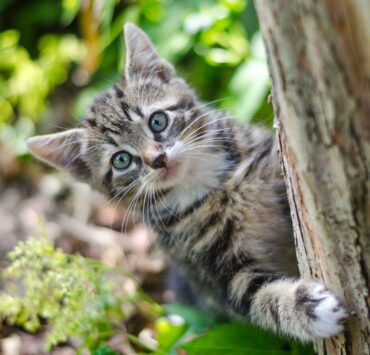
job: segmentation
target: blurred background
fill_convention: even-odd
[[[6,254],[18,241],[39,233],[40,225],[44,225],[48,234],[60,248],[69,253],[76,253],[101,260],[111,265],[121,267],[134,274],[146,293],[159,303],[176,301],[176,295],[165,280],[167,260],[153,245],[153,234],[141,225],[129,221],[127,229],[121,225],[126,213],[113,202],[34,160],[26,150],[25,139],[31,135],[55,132],[71,127],[81,120],[87,107],[95,95],[111,85],[120,77],[124,63],[122,27],[128,21],[138,24],[149,36],[160,54],[175,65],[179,74],[195,88],[201,99],[226,110],[238,120],[272,126],[272,108],[267,102],[270,86],[264,51],[253,2],[249,0],[131,0],[1,0],[0,5],[0,268],[7,266]],[[2,328],[3,338],[17,333],[20,353],[42,354],[41,340],[24,332],[10,328]]]

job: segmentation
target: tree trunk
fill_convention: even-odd
[[[266,48],[272,82],[272,93],[283,172],[285,176],[295,233],[296,248],[302,277],[321,280],[341,297],[350,314],[344,334],[316,343],[318,354],[350,354],[359,355],[370,354],[370,138],[370,0],[255,0],[256,7]]]

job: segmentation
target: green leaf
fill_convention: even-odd
[[[102,345],[93,352],[92,355],[119,355],[119,353],[113,350],[113,349],[106,345]]]
[[[199,333],[210,327],[221,323],[221,319],[214,315],[207,313],[202,312],[195,308],[186,305],[180,304],[168,304],[163,306],[168,314],[173,314],[181,316],[185,320],[189,326],[189,331],[195,333]]]
[[[174,317],[170,317],[167,318],[163,317],[158,319],[155,324],[155,328],[160,349],[158,350],[169,350],[175,345],[188,329],[188,326],[183,318],[178,316]]]
[[[183,345],[182,348],[187,351],[188,355],[238,355],[242,354],[255,355],[282,355],[291,353],[290,350],[286,350],[288,345],[285,341],[259,328],[246,324],[233,322],[235,323],[224,324],[217,327],[198,338]]]
[[[74,20],[77,15],[80,8],[80,0],[62,0],[62,13],[61,20],[64,25],[68,25]]]
[[[229,84],[229,88],[234,100],[234,105],[233,110],[236,116],[242,119],[242,121],[247,122],[251,121],[256,113],[263,104],[270,87],[270,83],[266,60],[264,54],[264,50],[262,40],[260,33],[254,34],[251,45],[252,56],[236,70]]]
[[[302,344],[297,341],[290,341],[290,346],[292,350],[292,354],[297,355],[315,355],[315,352],[312,345],[310,344]]]

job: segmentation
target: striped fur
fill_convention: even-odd
[[[294,278],[297,273],[290,218],[283,179],[280,172],[276,141],[268,131],[259,127],[237,124],[223,114],[199,102],[194,93],[183,80],[176,76],[173,67],[158,56],[145,34],[133,25],[126,25],[126,69],[123,79],[95,100],[80,128],[54,135],[35,137],[28,142],[31,150],[41,159],[76,176],[127,205],[129,209],[140,211],[145,222],[158,233],[158,242],[178,263],[204,299],[211,300],[218,310],[233,317],[250,319],[264,327],[305,340],[334,335],[342,329],[341,320],[347,315],[335,296],[317,283]],[[148,126],[149,115],[159,110],[165,112],[169,119],[169,126],[162,133],[153,133]],[[163,169],[154,169],[150,162],[151,156],[160,152],[166,154],[168,164],[172,164],[176,172],[172,178],[164,178]],[[122,149],[132,154],[132,162],[128,170],[118,172],[111,167],[112,155]]]

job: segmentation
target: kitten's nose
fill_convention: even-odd
[[[156,157],[155,158],[152,162],[151,167],[155,169],[164,168],[166,167],[167,161],[167,156],[165,152],[162,152]]]

